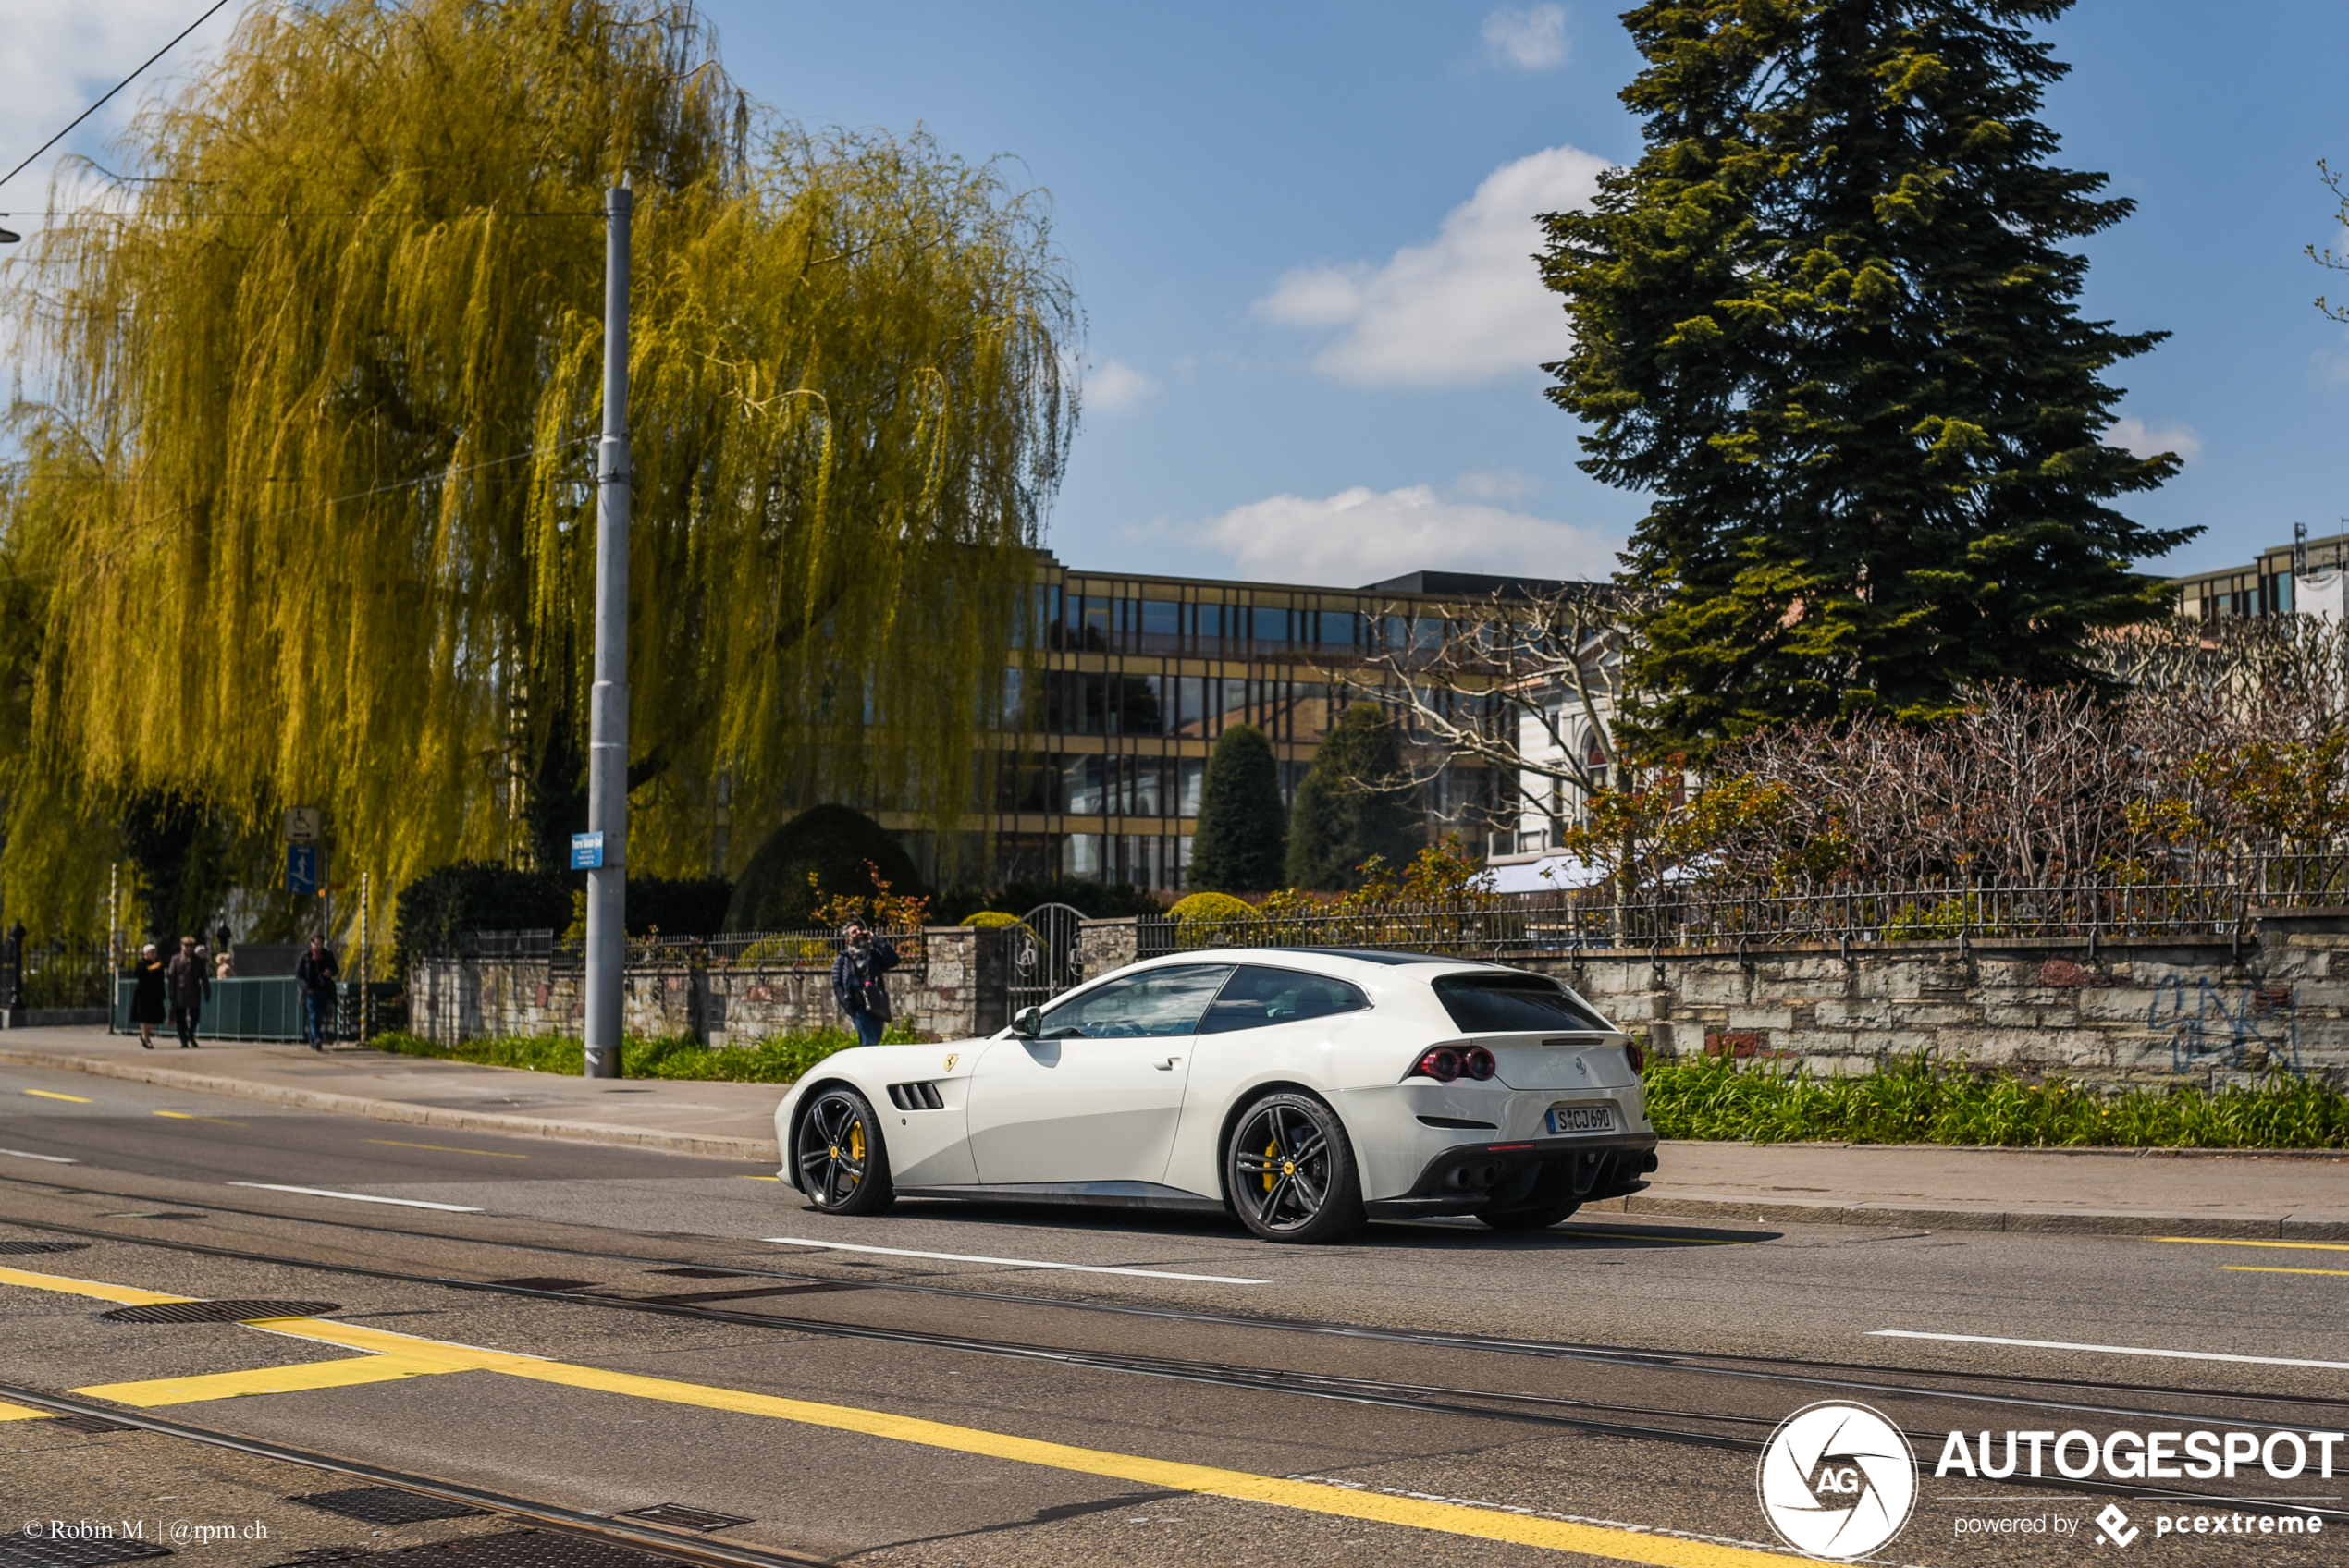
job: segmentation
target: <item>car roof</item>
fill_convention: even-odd
[[[1367,979],[1375,978],[1375,968],[1440,968],[1455,971],[1511,972],[1507,967],[1482,961],[1416,952],[1301,946],[1210,949],[1155,955],[1145,962],[1225,962],[1263,964],[1277,967],[1323,968],[1334,974],[1356,974]],[[1321,961],[1315,964],[1297,965],[1298,959]]]

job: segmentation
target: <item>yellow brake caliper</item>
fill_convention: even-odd
[[[852,1123],[849,1134],[849,1144],[850,1157],[861,1170],[866,1159],[866,1135],[860,1120]],[[852,1183],[861,1181],[861,1174],[852,1176]]]
[[[1279,1151],[1277,1142],[1268,1145],[1263,1152],[1268,1161],[1267,1169],[1261,1179],[1264,1191],[1269,1194],[1274,1185],[1275,1176],[1271,1162],[1278,1158]]]

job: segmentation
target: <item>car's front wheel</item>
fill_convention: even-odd
[[[1476,1217],[1489,1227],[1507,1231],[1538,1230],[1557,1224],[1573,1215],[1580,1207],[1580,1202],[1570,1200],[1507,1210],[1480,1212]]]
[[[1365,1219],[1359,1172],[1343,1126],[1332,1109],[1310,1095],[1277,1091],[1252,1101],[1238,1120],[1224,1156],[1224,1184],[1237,1216],[1256,1234],[1268,1241],[1310,1243],[1336,1240],[1360,1228]]]
[[[892,1204],[894,1194],[878,1121],[866,1098],[852,1089],[835,1086],[818,1095],[800,1117],[793,1155],[801,1190],[821,1212],[842,1215],[864,1215],[879,1212]]]

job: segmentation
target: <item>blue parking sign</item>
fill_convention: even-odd
[[[286,891],[290,894],[314,896],[319,892],[324,881],[324,857],[321,846],[314,843],[291,843],[287,846]]]

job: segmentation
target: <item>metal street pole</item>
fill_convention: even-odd
[[[595,637],[589,758],[589,836],[600,836],[600,853],[587,868],[584,1021],[584,1074],[595,1079],[620,1076],[622,1025],[621,987],[624,944],[628,731],[627,637],[631,459],[627,426],[631,191],[623,186],[609,191],[603,431],[597,456],[598,508],[596,561]]]

